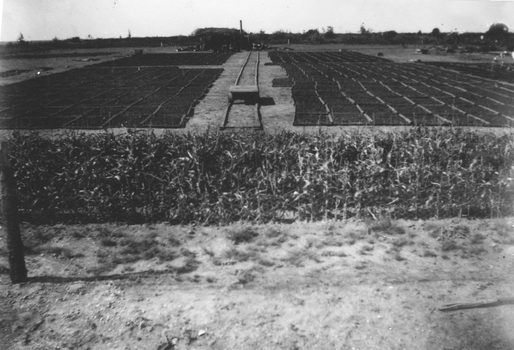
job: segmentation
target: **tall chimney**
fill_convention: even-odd
[[[243,41],[243,31],[242,20],[240,20],[240,48],[242,51]]]

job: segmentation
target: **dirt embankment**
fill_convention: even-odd
[[[445,312],[438,311],[445,304],[512,296],[513,285],[514,245],[513,219],[504,220],[356,221],[253,226],[206,227],[86,225],[82,226],[23,227],[23,233],[28,252],[27,261],[31,280],[28,284],[11,286],[8,280],[5,248],[1,258],[0,293],[1,298],[0,339],[10,349],[364,349],[506,349],[514,348],[514,335],[511,330],[514,319],[513,305],[509,305]]]

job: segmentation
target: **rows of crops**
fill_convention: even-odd
[[[499,80],[511,83],[514,83],[514,64],[498,62],[494,61],[490,63],[469,63],[447,62],[423,62],[425,64],[456,71],[466,74],[470,74],[489,79]]]
[[[143,133],[116,135],[107,133],[95,134],[71,134],[50,140],[30,133],[12,136],[12,160],[17,181],[20,213],[23,220],[31,223],[142,222],[167,221],[173,223],[196,223],[219,224],[240,220],[266,222],[284,219],[318,220],[386,213],[394,218],[466,217],[496,217],[512,214],[514,207],[514,149],[511,135],[500,136],[479,134],[452,128],[418,128],[403,132],[372,134],[357,133],[334,136],[323,134],[309,135],[293,133],[268,134],[223,134],[179,135],[171,133],[160,136]]]
[[[470,126],[514,126],[514,89],[511,85],[500,82],[493,82],[476,77],[421,64],[403,64],[390,62],[380,57],[374,57],[352,52],[269,52],[273,62],[281,64],[286,70],[289,77],[294,81],[292,92],[296,108],[295,125],[349,125],[353,124],[372,125],[447,125]]]
[[[148,54],[136,55],[116,60],[103,62],[94,66],[105,67],[116,67],[139,66],[164,66],[187,65],[222,65],[233,53],[190,53],[156,54]]]
[[[367,55],[352,51],[344,50],[339,51],[321,52],[289,52],[279,51],[269,52],[273,63],[312,63],[325,62],[329,63],[331,62],[336,63],[345,62],[349,63],[354,62],[391,62],[391,61],[383,57]]]
[[[27,128],[31,129],[50,128],[91,128],[140,127],[183,128],[194,112],[194,106],[204,96],[208,89],[221,73],[223,69],[180,69],[172,64],[188,61],[197,64],[221,63],[228,58],[227,54],[191,54],[179,54],[139,55],[106,63],[111,66],[120,60],[120,67],[105,67],[101,64],[42,77],[18,83],[0,87],[0,128]],[[142,62],[143,66],[131,65]]]

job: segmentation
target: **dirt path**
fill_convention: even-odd
[[[356,221],[254,226],[206,227],[86,225],[80,226],[23,227],[24,240],[32,253],[27,259],[31,283],[11,287],[7,280],[5,255],[0,259],[0,290],[1,302],[0,341],[14,349],[347,349],[507,349],[514,348],[514,305],[449,312],[441,312],[437,308],[449,303],[513,296],[514,238],[514,219],[502,220],[387,221],[369,222]]]
[[[238,74],[248,54],[245,52],[240,52],[231,56],[223,65],[224,70],[218,79],[214,83],[205,97],[199,103],[195,108],[195,115],[190,119],[185,128],[186,132],[197,132],[201,133],[210,130],[217,131],[223,125],[225,111],[228,105],[228,95],[229,87],[235,84]]]

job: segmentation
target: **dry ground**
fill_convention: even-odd
[[[514,349],[514,305],[444,312],[438,310],[443,304],[511,296],[514,288],[514,219],[494,220],[465,220],[393,221],[383,219],[378,221],[361,221],[306,223],[279,225],[212,227],[181,227],[162,224],[145,226],[101,225],[69,226],[23,226],[24,239],[30,253],[27,257],[30,282],[22,285],[10,285],[6,269],[5,248],[0,261],[0,292],[2,313],[0,319],[0,344],[10,349]]]

